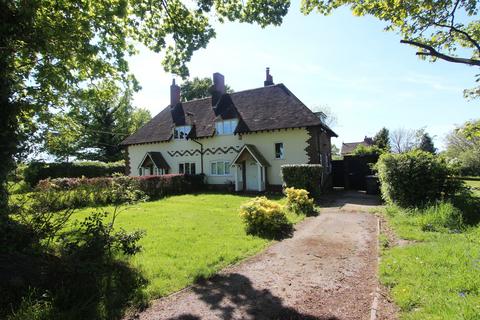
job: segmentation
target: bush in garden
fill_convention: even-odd
[[[309,192],[304,189],[297,189],[293,188],[286,188],[284,191],[286,195],[287,199],[287,208],[293,212],[297,214],[304,214],[308,216],[316,215],[318,213],[315,209],[314,200],[309,197]]]
[[[243,204],[240,209],[240,214],[246,226],[247,233],[275,239],[282,238],[290,235],[293,229],[292,224],[288,220],[282,206],[275,202],[269,200],[265,197],[257,197]]]
[[[376,166],[381,186],[382,197],[389,203],[396,204],[402,207],[407,207],[422,206],[440,199],[445,196],[449,196],[455,194],[455,186],[449,182],[448,178],[450,171],[446,163],[443,159],[424,151],[415,150],[407,153],[397,154],[383,154],[380,158]]]
[[[28,166],[24,171],[24,179],[32,188],[41,180],[49,178],[76,178],[85,177],[89,178],[110,176],[121,173],[122,175],[125,171],[125,165],[123,161],[108,163],[89,161],[84,162],[62,163],[54,163],[32,162]]]
[[[284,187],[292,187],[298,189],[305,189],[311,194],[313,198],[317,199],[321,195],[321,191],[323,171],[323,166],[316,164],[300,164],[298,165],[282,165],[281,168],[282,176],[284,183]]]
[[[419,219],[420,225],[423,231],[435,231],[439,232],[444,231],[457,232],[461,231],[464,227],[463,215],[461,211],[453,206],[451,203],[445,202],[440,203],[426,208],[420,212]]]

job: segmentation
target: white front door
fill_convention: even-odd
[[[247,190],[256,191],[258,191],[258,166],[254,159],[250,159],[246,161],[246,186]]]

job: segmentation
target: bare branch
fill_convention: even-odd
[[[419,47],[429,52],[423,52],[421,51],[416,53],[417,55],[422,56],[432,56],[446,61],[474,66],[480,66],[480,60],[461,58],[451,56],[438,52],[436,49],[429,45],[415,41],[411,40],[402,40],[399,42],[403,43],[408,44]]]

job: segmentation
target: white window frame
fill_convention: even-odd
[[[217,136],[218,135],[233,135],[238,124],[238,118],[234,118],[232,119],[216,121],[215,126]],[[228,126],[228,130],[226,130],[227,128]]]
[[[187,125],[183,126],[178,126],[174,128],[173,136],[175,140],[186,140],[188,135],[189,134],[191,130],[191,126]],[[183,133],[183,137],[179,137],[182,135]]]
[[[210,164],[210,175],[213,176],[230,176],[232,175],[230,165],[231,167],[231,162],[227,160],[218,160],[216,161],[211,161]],[[218,166],[219,164],[223,164],[223,174],[218,174]],[[212,169],[215,168],[215,170]],[[228,172],[228,173],[226,172],[227,170]]]
[[[285,158],[285,146],[283,142],[278,142],[274,143],[274,156],[276,160],[284,160]],[[278,145],[281,144],[281,153],[280,157],[277,157],[277,145]]]

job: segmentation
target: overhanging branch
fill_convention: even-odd
[[[417,55],[426,56],[431,56],[450,62],[464,64],[474,66],[480,66],[480,60],[462,58],[450,56],[439,52],[436,49],[429,45],[422,43],[410,40],[402,40],[399,42],[412,45],[423,49],[428,52],[423,52],[421,51],[416,53]]]

